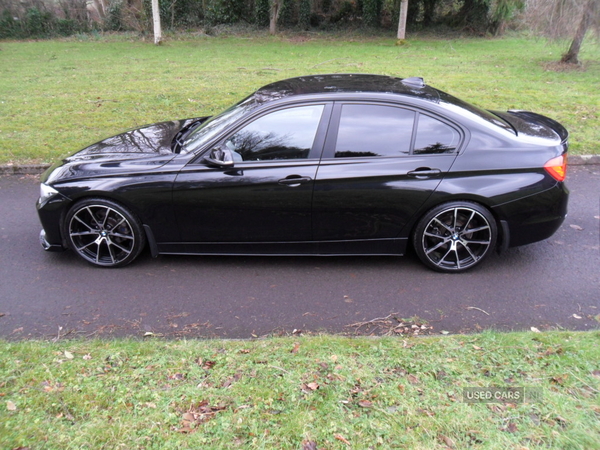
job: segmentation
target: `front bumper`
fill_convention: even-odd
[[[60,252],[66,250],[62,245],[58,244],[52,244],[47,241],[46,237],[46,233],[44,229],[42,229],[39,236],[39,240],[42,247],[45,251],[54,252]]]

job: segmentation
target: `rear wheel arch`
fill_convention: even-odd
[[[427,266],[437,271],[451,273],[462,272],[478,265],[486,259],[503,239],[503,230],[502,223],[490,207],[486,205],[471,199],[452,199],[435,205],[422,214],[413,227],[410,236],[410,241],[419,259]]]

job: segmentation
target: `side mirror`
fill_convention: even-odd
[[[207,165],[222,168],[229,168],[234,166],[233,156],[230,150],[226,148],[215,148],[210,151],[208,155],[203,158],[203,160]]]

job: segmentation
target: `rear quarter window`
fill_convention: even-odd
[[[439,120],[424,114],[419,114],[413,154],[437,154],[452,153],[456,151],[460,142],[460,133],[453,127]]]

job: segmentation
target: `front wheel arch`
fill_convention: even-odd
[[[93,265],[103,267],[121,267],[127,265],[137,258],[146,245],[146,234],[141,222],[130,209],[117,202],[106,198],[96,197],[89,197],[75,201],[71,206],[64,217],[62,229],[63,238],[66,242],[68,247],[84,260]]]
[[[468,270],[483,262],[496,247],[498,240],[502,239],[496,218],[488,208],[476,202],[465,200],[455,200],[439,204],[426,212],[417,222],[411,235],[411,242],[418,257],[425,265],[434,270],[449,273],[456,273]]]

